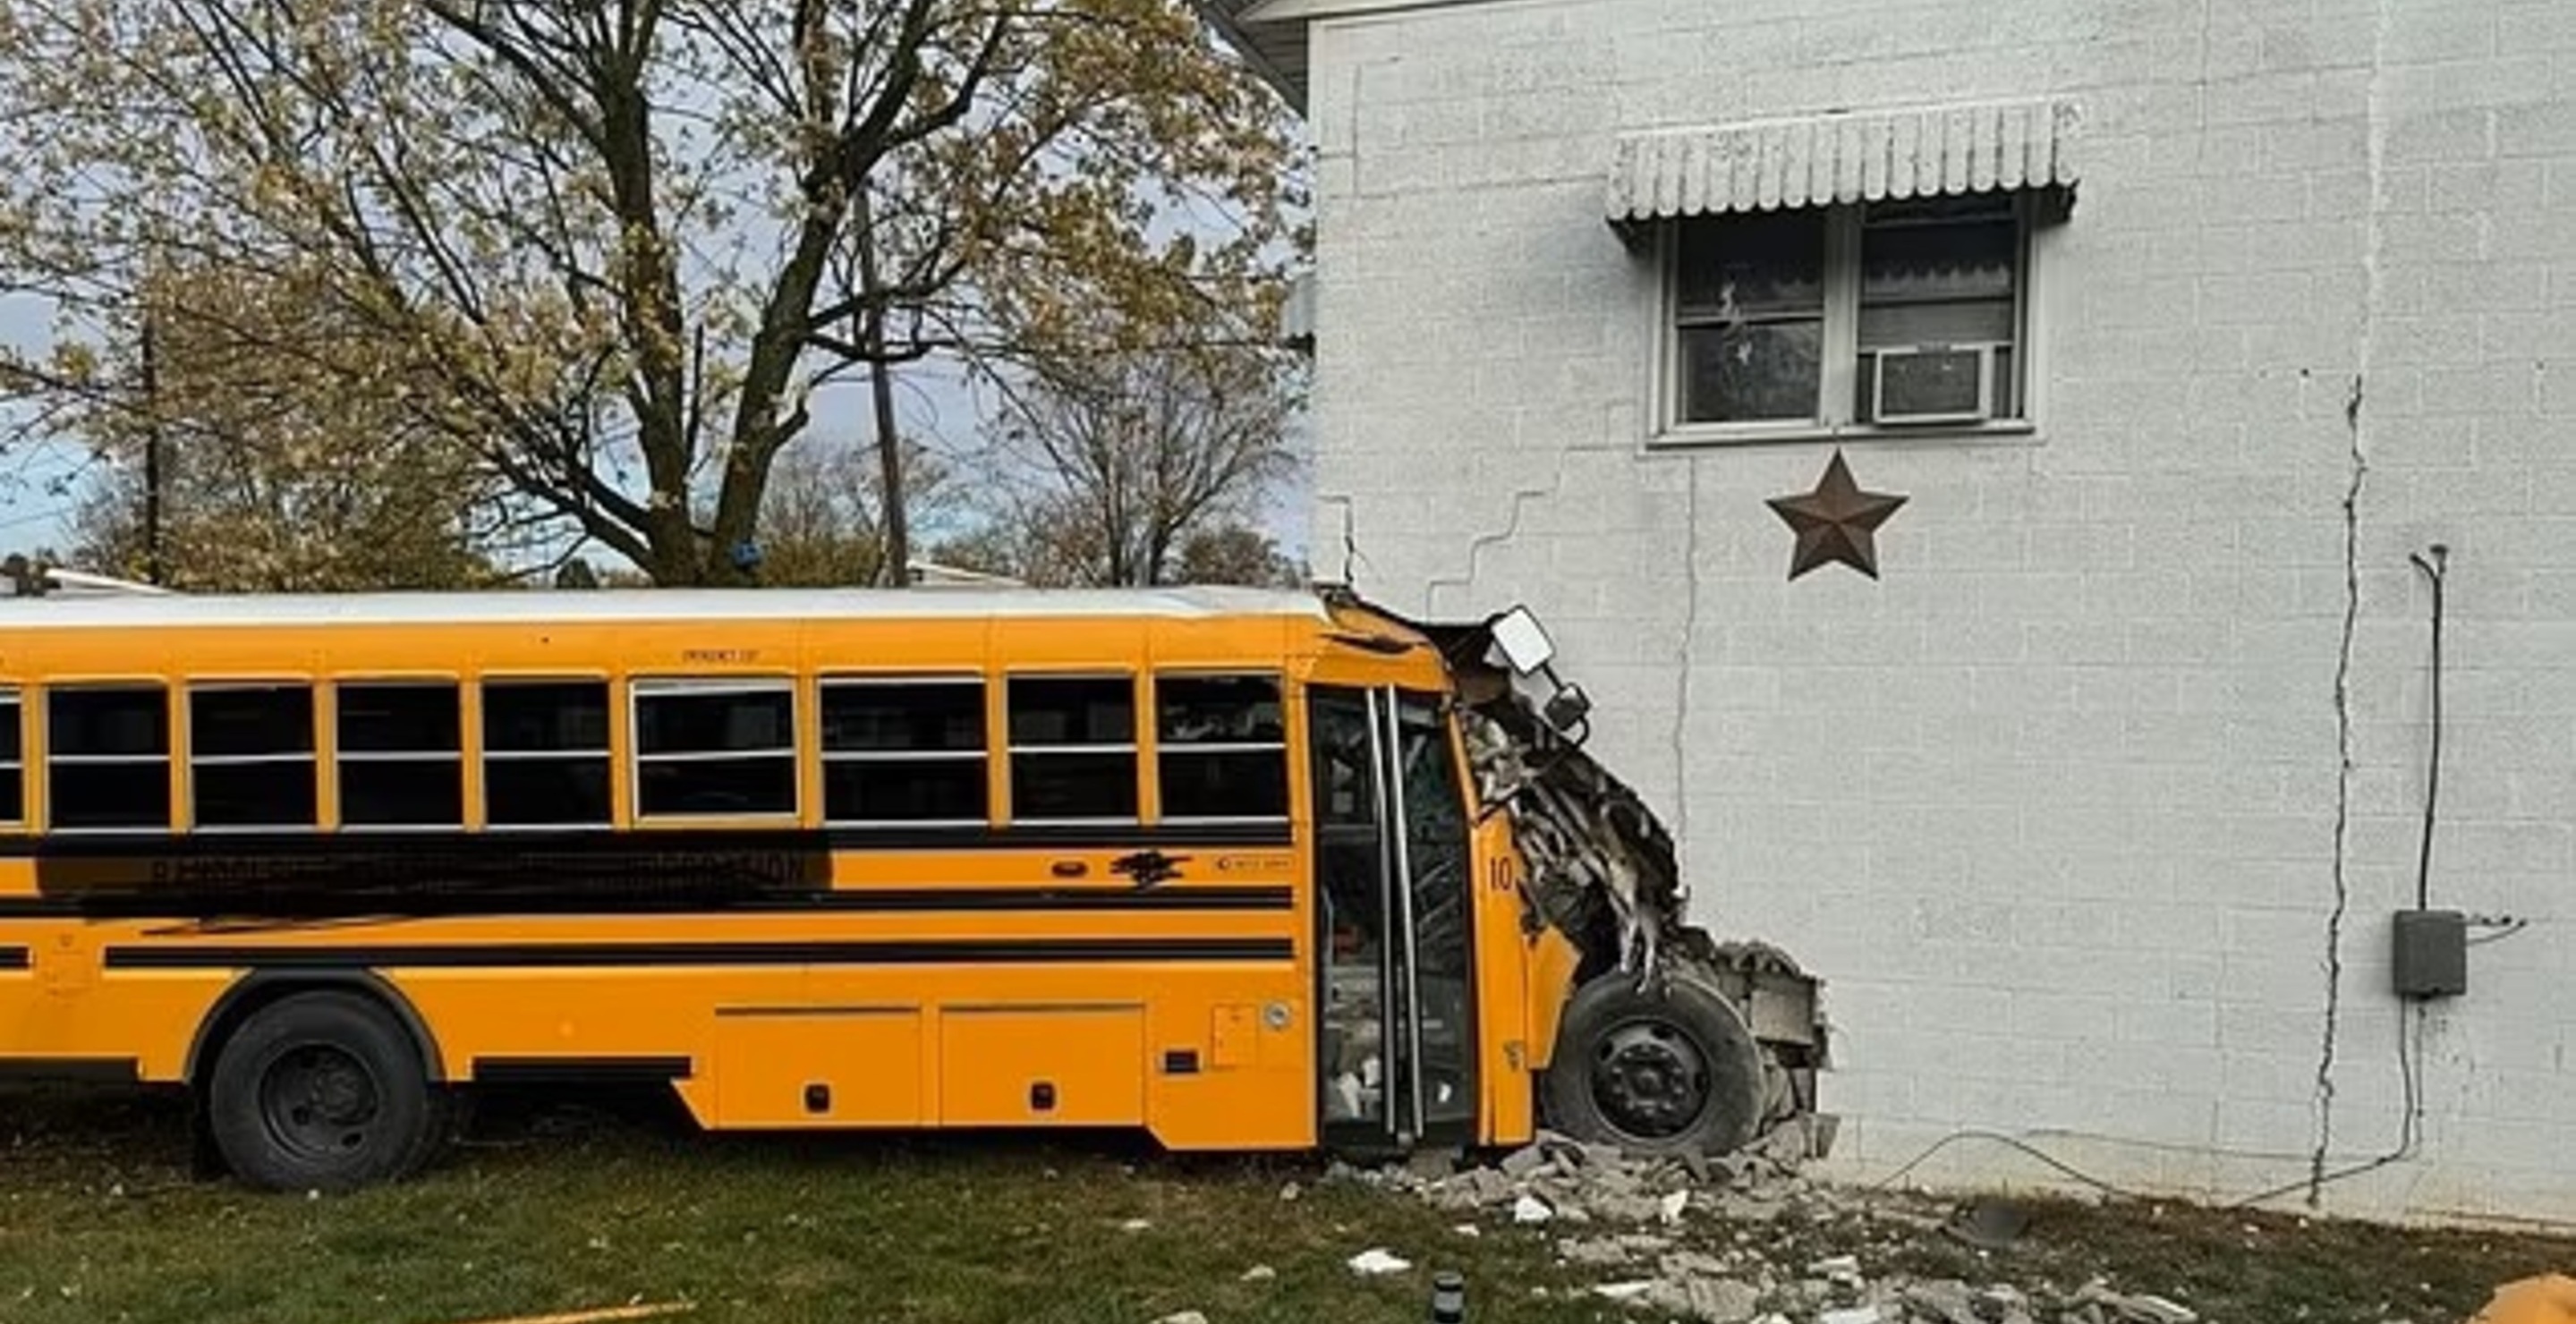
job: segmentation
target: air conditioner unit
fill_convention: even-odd
[[[1994,417],[1994,343],[1963,345],[1923,345],[1881,348],[1872,355],[1874,423],[1891,426],[1983,423]]]

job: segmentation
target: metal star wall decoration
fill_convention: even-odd
[[[1843,563],[1874,579],[1878,578],[1873,533],[1908,499],[1903,496],[1862,491],[1854,481],[1842,453],[1837,449],[1816,489],[1808,494],[1769,499],[1768,504],[1797,535],[1788,578],[1793,580],[1828,563]]]

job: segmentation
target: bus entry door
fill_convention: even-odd
[[[1318,954],[1319,1107],[1325,1143],[1356,1150],[1472,1141],[1477,1108],[1472,893],[1468,823],[1455,750],[1437,697],[1388,689],[1360,690],[1317,686],[1308,693],[1314,803]]]

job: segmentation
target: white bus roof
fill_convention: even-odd
[[[77,595],[0,598],[0,629],[458,624],[588,622],[679,623],[714,620],[921,620],[1145,618],[1183,620],[1254,616],[1330,619],[1321,598],[1309,592],[1222,587],[1107,590],[944,588],[795,590],[544,590],[438,593],[206,595]]]

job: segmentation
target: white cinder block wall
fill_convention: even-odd
[[[2576,2],[2545,0],[1496,0],[1322,19],[1311,31],[1311,119],[1320,154],[1317,572],[1349,577],[1398,606],[1465,615],[1531,602],[1601,706],[1599,751],[1650,794],[1683,841],[1699,921],[1783,944],[1829,981],[1841,1063],[1825,1085],[1847,1171],[1874,1177],[1960,1129],[2008,1132],[2112,1181],[2220,1199],[2375,1158],[2401,1137],[2398,1004],[2387,990],[2390,912],[2411,902],[2424,773],[2429,599],[2406,556],[2436,540],[2453,548],[2446,768],[2431,890],[2435,904],[2528,918],[2527,932],[2473,950],[2469,996],[2425,1013],[2421,1140],[2412,1158],[2324,1188],[2328,1209],[2383,1216],[2576,1218],[2576,480]],[[1790,538],[1762,501],[1813,486],[1827,445],[1648,449],[1656,274],[1602,220],[1613,135],[1629,129],[2045,95],[2082,104],[2081,187],[2072,220],[2043,234],[2036,439],[1850,446],[1862,485],[1912,498],[1881,533],[1882,583],[1836,568],[1785,583]],[[1917,1171],[1947,1183],[2039,1182],[2049,1173],[2001,1145],[1965,1140]]]

